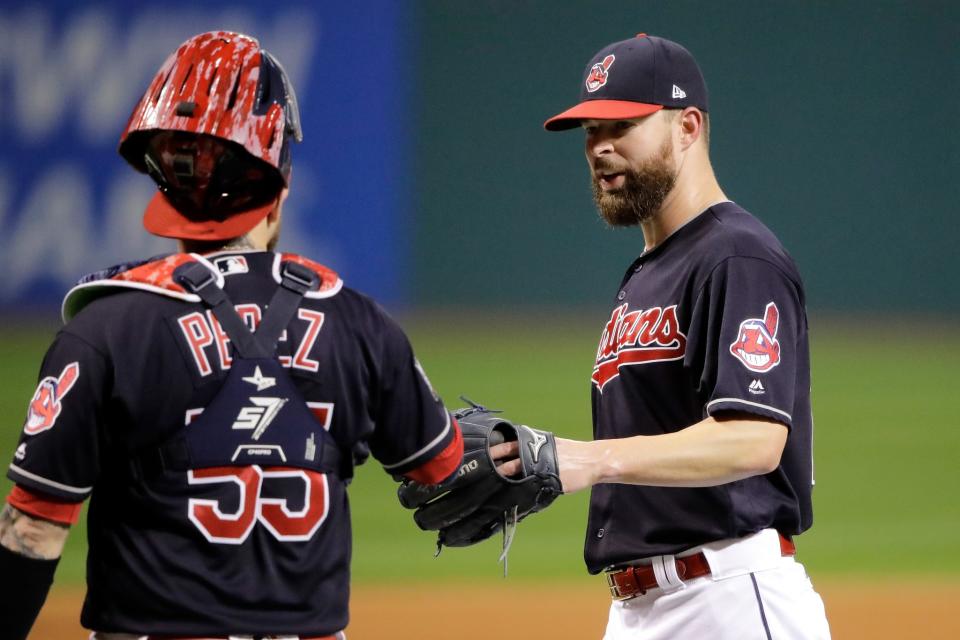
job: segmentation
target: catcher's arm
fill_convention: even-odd
[[[0,545],[9,550],[30,559],[47,560],[55,560],[61,556],[69,530],[69,525],[54,522],[34,517],[6,504],[0,512]]]
[[[16,578],[17,588],[7,590],[8,596],[0,601],[0,618],[4,621],[3,638],[26,638],[45,600],[53,579],[56,566],[62,553],[69,529],[68,525],[41,519],[25,513],[6,503],[0,513],[0,575]]]

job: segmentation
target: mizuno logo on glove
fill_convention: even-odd
[[[539,462],[539,454],[541,449],[547,442],[547,437],[541,433],[525,425],[518,425],[527,430],[533,439],[527,443],[531,451],[532,459],[535,464]]]

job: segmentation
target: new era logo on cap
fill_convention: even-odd
[[[681,99],[686,98],[686,92],[685,92],[675,84],[672,87],[672,99]]]

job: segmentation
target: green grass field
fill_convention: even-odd
[[[815,527],[799,540],[800,558],[814,574],[835,577],[900,573],[947,580],[960,580],[960,551],[955,543],[960,525],[960,392],[957,382],[960,365],[960,328],[908,322],[884,325],[851,322],[819,322],[812,334],[816,460]],[[458,406],[460,394],[509,411],[509,415],[568,437],[590,437],[589,375],[600,327],[598,318],[557,318],[542,314],[526,320],[492,318],[487,325],[455,316],[417,316],[405,321],[421,362],[449,406]],[[355,527],[354,574],[357,581],[435,581],[439,578],[500,578],[498,539],[467,549],[447,549],[435,560],[433,538],[417,529],[395,499],[395,485],[374,461],[360,468],[350,491]],[[510,557],[510,579],[520,581],[571,579],[586,576],[581,557],[587,494],[561,497],[551,509],[521,524]],[[11,459],[41,358],[54,328],[5,324],[0,341],[0,460],[4,465]],[[82,522],[71,535],[58,575],[58,582],[82,582],[85,543]],[[0,490],[5,496],[10,482],[3,478]]]

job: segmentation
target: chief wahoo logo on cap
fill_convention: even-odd
[[[586,81],[586,87],[588,92],[594,92],[606,84],[609,76],[608,72],[615,59],[615,55],[611,54],[605,57],[602,62],[595,64],[591,69]]]

